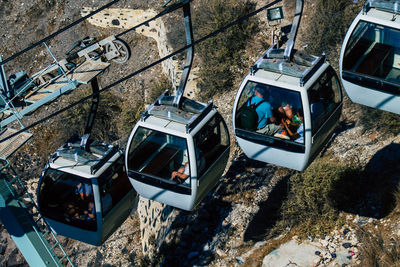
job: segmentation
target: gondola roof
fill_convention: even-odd
[[[213,106],[212,100],[210,103],[206,104],[183,97],[182,103],[180,107],[176,107],[172,105],[173,96],[163,94],[151,105],[147,109],[143,114],[142,112],[141,120],[152,125],[156,125],[163,128],[188,133],[195,128],[204,117],[212,110]]]
[[[392,11],[385,9],[386,10],[376,8],[372,8],[367,11],[368,16],[376,18],[381,20],[395,22],[399,23],[400,21],[400,16],[393,16],[393,11]],[[399,14],[400,14],[400,13],[396,13]]]
[[[325,61],[325,56],[318,57],[299,51],[295,51],[293,58],[289,61],[283,57],[283,50],[270,48],[250,68],[250,74],[256,77],[272,80],[296,86],[303,86],[321,66]]]
[[[52,168],[67,172],[88,178],[98,177],[103,172],[100,169],[106,170],[113,162],[109,161],[118,151],[118,145],[110,145],[97,141],[92,142],[89,147],[91,151],[86,151],[80,147],[80,138],[75,138],[70,139],[55,151],[50,157],[49,163]]]

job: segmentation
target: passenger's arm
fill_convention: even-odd
[[[282,120],[282,122],[288,134],[291,139],[295,139],[299,137],[300,136],[297,132],[293,133],[288,126],[288,125],[285,120]]]

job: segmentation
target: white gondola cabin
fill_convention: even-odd
[[[362,10],[354,20],[347,32],[342,46],[340,58],[340,75],[343,86],[348,96],[353,102],[395,113],[400,114],[400,1],[383,1],[371,0],[366,2]]]
[[[271,48],[251,67],[250,73],[243,80],[236,97],[233,112],[233,123],[235,136],[240,147],[249,158],[290,168],[301,171],[307,167],[321,150],[332,134],[339,120],[341,113],[342,102],[341,87],[336,73],[323,56],[319,58],[296,51],[291,62],[281,57],[270,58],[270,53],[275,52],[281,53],[282,51]],[[246,107],[262,100],[264,106],[255,107],[259,118],[263,116],[264,122],[260,119],[254,128],[249,128],[248,117],[244,116]],[[288,110],[292,115],[290,124],[283,124],[287,119]],[[267,110],[270,115],[260,115]]]
[[[210,102],[208,105],[182,97],[181,108],[173,107],[174,96],[161,95],[158,100],[147,109],[133,129],[129,138],[126,151],[126,166],[129,178],[136,191],[143,197],[186,210],[193,210],[221,178],[228,160],[230,147],[228,130],[222,117]],[[181,169],[180,173],[186,173],[181,177],[172,179],[174,173]]]
[[[117,147],[96,141],[89,143],[90,152],[83,150],[80,146],[81,138],[73,137],[62,146],[52,155],[41,176],[38,187],[38,204],[41,214],[57,234],[97,246],[101,245],[125,220],[137,204],[138,196],[129,181],[124,166],[124,157],[122,151]]]

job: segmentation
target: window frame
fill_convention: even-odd
[[[86,178],[73,174],[56,169],[48,166],[43,173],[40,184],[39,193],[39,203],[40,211],[43,216],[61,223],[65,224],[82,229],[97,232],[97,208],[95,203],[94,186],[90,178]],[[58,178],[55,180],[63,184],[59,184],[58,187],[62,186],[64,193],[66,183],[62,181],[65,180],[66,176],[77,185],[78,184],[84,182],[89,182],[91,186],[93,194],[90,200],[85,202],[93,202],[95,210],[95,218],[90,221],[86,221],[82,219],[75,219],[71,216],[67,219],[65,215],[63,216],[58,216],[59,212],[63,214],[67,213],[65,206],[62,211],[57,211],[56,215],[50,211],[48,205],[44,206],[43,204],[48,202],[45,198],[43,190],[48,179],[53,179],[47,175],[51,171],[57,173]],[[74,197],[70,193],[75,194],[75,187],[68,186],[73,190],[69,192],[70,197]],[[67,199],[62,203],[59,202],[63,199],[58,199],[58,205],[66,204],[69,200]],[[54,185],[49,188],[54,190]]]
[[[302,95],[300,91],[288,88],[284,88],[274,85],[269,84],[264,82],[252,80],[247,80],[246,84],[243,88],[236,107],[235,116],[235,135],[248,141],[262,145],[297,153],[305,153],[306,135],[305,127],[306,123],[305,112],[304,108]],[[300,105],[299,109],[303,110],[303,142],[301,143],[294,140],[289,140],[278,137],[273,136],[260,133],[253,131],[246,130],[240,127],[238,127],[239,123],[238,122],[240,110],[246,103],[248,98],[254,94],[254,89],[256,84],[261,84],[270,86],[274,90],[278,89],[296,94],[297,100],[297,104]],[[251,94],[248,95],[245,91],[249,84],[250,83],[255,83],[252,89],[247,91]],[[246,95],[245,101],[242,101],[245,93]],[[277,109],[271,104],[270,102],[272,109]]]
[[[134,170],[131,166],[130,162],[133,161],[132,156],[133,152],[146,142],[148,135],[146,138],[140,141],[138,145],[136,145],[135,149],[131,149],[133,142],[130,143],[130,147],[128,149],[129,152],[127,161],[128,163],[128,177],[143,183],[163,189],[169,190],[177,193],[191,195],[191,179],[190,179],[192,175],[191,170],[191,163],[190,158],[188,155],[189,168],[190,172],[188,179],[189,179],[189,183],[184,182],[180,183],[173,181],[169,178],[161,177],[148,173],[144,173],[138,170]],[[164,137],[171,136],[184,140],[187,152],[189,156],[189,147],[187,138],[173,134],[142,126],[139,126],[132,138],[132,141],[140,129],[142,129],[162,134],[166,136]],[[184,153],[184,151],[181,152]]]
[[[107,169],[107,170],[100,175],[97,179],[98,181],[100,200],[101,205],[102,219],[121,202],[126,195],[128,195],[131,190],[133,190],[133,187],[129,181],[129,177],[127,175],[125,167],[124,157],[122,153]],[[110,191],[113,192],[117,181],[117,185],[122,181],[119,179],[124,179],[124,173],[127,180],[126,185],[131,187],[125,188],[124,187],[122,193],[119,189],[118,199],[112,196],[117,194],[111,194]],[[103,199],[108,193],[111,197],[111,206],[105,213],[103,205]],[[107,185],[110,181],[115,180],[112,178],[116,175],[118,175],[113,184],[108,186]],[[107,194],[103,195],[103,190],[105,190],[104,185],[107,186]]]
[[[206,124],[199,129],[193,137],[193,142],[195,151],[196,159],[196,164],[198,161],[197,154],[201,155],[205,161],[205,165],[201,173],[199,170],[199,166],[197,166],[197,175],[200,180],[205,177],[209,170],[213,168],[214,165],[218,160],[224,152],[230,145],[229,132],[225,123],[221,115],[217,111],[213,116]],[[214,134],[216,129],[219,141],[218,142],[218,148],[214,151],[210,150],[208,151],[204,151],[205,149],[200,150],[199,140],[203,141],[205,138]],[[208,154],[212,153],[218,153],[217,156],[212,157],[212,159],[207,160]],[[222,145],[223,134],[225,135],[227,145]],[[215,120],[215,125],[209,127],[209,123],[211,120]],[[208,128],[206,136],[203,134],[207,126]],[[219,148],[222,151],[218,151]]]
[[[319,125],[315,125],[311,108],[311,104],[312,104],[310,100],[311,99],[310,92],[312,91],[316,91],[313,89],[318,83],[320,88],[321,88],[325,87],[320,83],[321,79],[321,78],[317,79],[307,90],[307,95],[309,102],[310,115],[311,123],[311,132],[313,137],[322,127],[323,127],[326,122],[332,115],[340,105],[342,101],[342,92],[340,83],[339,78],[334,70],[332,66],[329,66],[323,73],[320,77],[324,75],[327,75],[331,77],[326,80],[332,81],[331,82],[335,81],[336,86],[338,90],[334,90],[334,86],[331,87],[333,94],[332,99],[333,97],[333,101],[329,103],[334,105],[331,111],[326,111],[324,106],[324,108],[323,117],[319,119],[321,121]],[[336,97],[338,97],[337,102],[335,102]]]
[[[358,72],[354,70],[354,63],[351,69],[346,68],[346,60],[349,53],[353,50],[356,43],[363,35],[359,34],[363,32],[362,26],[358,31],[361,23],[365,23],[365,29],[370,25],[374,26],[374,28],[381,27],[384,29],[390,29],[398,32],[400,37],[400,30],[389,26],[369,21],[364,20],[360,20],[354,28],[352,34],[349,38],[349,40],[343,55],[342,70],[342,76],[343,80],[353,83],[362,87],[366,87],[369,89],[387,93],[395,95],[400,96],[400,79],[398,83],[391,81],[385,79],[387,78],[381,78],[374,75],[367,74]],[[400,49],[400,47],[391,46],[395,49]],[[387,44],[387,42],[377,42],[383,44]],[[353,37],[357,35],[357,38]],[[350,50],[350,46],[353,48]]]

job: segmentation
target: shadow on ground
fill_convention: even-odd
[[[249,224],[244,235],[244,241],[258,241],[265,240],[265,236],[267,236],[270,230],[275,224],[279,218],[280,211],[283,201],[287,198],[288,192],[288,178],[284,178],[279,181],[275,186],[269,195],[267,200],[259,204],[259,209],[258,213],[254,216],[252,221]]]
[[[245,201],[243,193],[256,190],[262,186],[269,183],[279,167],[248,159],[243,153],[232,164],[215,189],[210,192],[200,205],[192,212],[181,211],[172,224],[171,229],[172,241],[168,243],[164,242],[160,249],[160,257],[159,261],[162,266],[188,266],[198,265],[202,266],[207,265],[218,256],[214,254],[215,248],[211,247],[214,243],[216,236],[218,236],[218,245],[222,245],[229,240],[224,238],[233,235],[236,231],[235,227],[228,223],[223,222],[231,212],[237,201]],[[279,183],[272,193],[275,202],[286,184]],[[276,208],[270,208],[270,210],[264,212],[273,212]],[[273,206],[272,201],[270,204],[266,204],[266,209],[268,205]]]
[[[335,183],[330,196],[337,209],[355,214],[379,219],[388,215],[396,205],[394,195],[399,185],[400,177],[400,144],[391,143],[376,153],[367,164],[364,169],[354,173],[352,176],[344,176]]]
[[[214,199],[202,205],[192,212],[181,211],[171,226],[171,231],[172,241],[169,243],[164,242],[160,248],[160,260],[162,266],[171,266],[206,265],[216,258],[211,249],[207,249],[207,245],[212,241],[214,236],[225,228],[229,228],[230,225],[223,226],[222,224],[227,215],[231,212],[232,208],[231,203],[226,202],[216,199]]]

